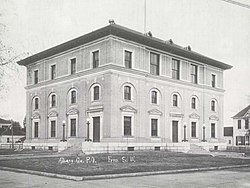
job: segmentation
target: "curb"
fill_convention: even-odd
[[[235,168],[246,167],[250,167],[250,164],[247,164],[243,165],[236,165],[226,166],[216,167],[198,168],[188,169],[170,170],[164,171],[144,172],[129,173],[123,174],[110,174],[104,175],[84,176],[73,176],[60,174],[52,173],[37,171],[20,169],[7,167],[0,167],[0,170],[10,171],[15,172],[24,173],[49,177],[64,179],[78,181],[94,180],[105,179],[110,179],[126,177],[134,177],[145,176],[154,175],[173,174],[180,173],[199,172],[206,171],[219,170]]]

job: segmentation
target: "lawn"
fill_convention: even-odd
[[[6,149],[0,149],[0,156],[2,155],[6,155],[25,154],[35,155],[40,154],[50,154],[55,153],[55,151],[45,150],[30,150],[26,149],[22,150]]]
[[[38,171],[54,173],[77,176],[86,176],[107,174],[126,173],[142,172],[161,171],[168,170],[187,169],[194,168],[213,167],[233,165],[246,164],[250,164],[250,159],[238,159],[218,157],[214,157],[206,155],[199,155],[179,153],[170,152],[162,151],[147,151],[143,152],[141,151],[139,152],[135,152],[111,154],[104,154],[84,155],[79,157],[75,156],[55,157],[49,157],[26,159],[11,160],[9,159],[0,160],[0,166],[24,169],[34,170]]]

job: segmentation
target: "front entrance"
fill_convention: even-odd
[[[178,142],[178,121],[172,121],[172,142],[176,142],[174,143]]]
[[[93,117],[93,142],[100,142],[100,117],[99,116],[97,117]]]

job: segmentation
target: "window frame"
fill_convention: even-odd
[[[158,92],[155,90],[151,90],[151,104],[158,104],[158,100],[159,96],[158,98]],[[153,93],[154,93],[154,94],[153,95]]]
[[[150,123],[151,127],[150,125],[151,129],[151,137],[158,137],[159,136],[158,132],[159,134],[159,119],[157,118],[152,118],[150,119]],[[156,124],[152,123],[155,121]],[[156,130],[152,129],[155,128],[156,128]]]
[[[210,133],[211,138],[216,138],[216,123],[211,123],[210,125],[211,127],[210,132],[211,130],[211,135]]]
[[[50,73],[50,79],[53,80],[56,78],[56,64],[52,64],[51,66],[50,64],[50,69],[51,73],[50,71],[51,75]]]
[[[39,70],[38,69],[34,70],[34,74],[33,72],[34,76],[34,84],[38,84],[39,82]]]
[[[197,138],[197,122],[196,121],[192,121],[191,124],[191,138]],[[193,129],[194,128],[196,129]]]
[[[197,98],[193,96],[191,99],[191,109],[196,110],[197,108]]]
[[[212,112],[216,112],[216,102],[213,98],[210,103],[210,109]]]
[[[128,137],[134,136],[133,135],[132,130],[132,126],[133,116],[129,115],[123,115],[123,136]],[[130,123],[129,127],[130,125],[130,127],[129,133],[131,134],[126,134],[125,131],[126,133],[126,128],[124,127],[128,126],[126,124],[125,118],[129,118],[131,120],[129,121]]]
[[[92,61],[91,59],[92,64],[92,68],[94,69],[100,67],[100,51],[98,48],[97,50],[91,51],[91,53]],[[97,57],[96,54],[96,53],[98,53]],[[98,57],[97,58],[97,59],[94,58]]]
[[[92,101],[99,101],[100,100],[100,96],[101,90],[100,92],[101,88],[100,85],[95,84],[95,85],[92,86]],[[95,94],[97,94],[95,90],[95,88],[98,88],[98,95]]]
[[[128,85],[124,85],[123,88],[123,99],[126,101],[132,101],[132,86]],[[129,93],[125,92],[127,91],[126,88],[129,88]]]
[[[127,69],[132,69],[133,67],[133,51],[126,49],[124,49],[124,67],[129,68]],[[126,54],[129,53],[130,55],[130,61],[127,61],[126,58],[127,57]],[[127,62],[129,62],[129,66],[127,66]]]
[[[192,64],[190,64],[190,71],[191,83],[198,84],[198,65]],[[194,74],[193,71],[193,66],[194,68]]]
[[[70,118],[69,123],[70,121],[70,137],[76,137],[77,135],[77,118]],[[76,121],[74,122],[75,124],[74,125],[74,129],[72,129],[72,120]],[[72,134],[73,132],[74,134],[75,135]]]
[[[34,121],[34,134],[33,138],[39,138],[39,122],[38,121]]]
[[[150,74],[158,76],[160,75],[160,54],[152,52],[150,52],[150,56],[149,59],[150,57]],[[154,59],[151,55],[153,55],[157,57],[156,61],[157,59],[157,62],[156,63],[151,61],[153,60],[151,59]],[[152,66],[155,68],[157,69],[153,69]]]
[[[34,107],[33,105],[33,110],[39,110],[39,105],[40,107],[39,102],[39,97],[34,97],[33,99],[33,103]]]
[[[52,119],[54,120],[50,120],[50,138],[56,138],[56,120]],[[54,129],[52,131],[52,126],[53,124]],[[54,124],[51,123],[53,122]],[[52,133],[53,133],[53,134],[52,135]]]
[[[77,73],[77,58],[76,57],[72,57],[71,59],[70,57],[70,75],[73,75]],[[75,66],[72,66],[73,65]]]
[[[249,119],[245,119],[245,129],[249,129]]]
[[[241,122],[240,118],[237,122],[238,128],[239,129],[241,129]]]
[[[179,99],[177,98],[179,98],[178,94],[174,93],[172,96],[172,106],[174,107],[178,107],[179,105]],[[175,101],[175,97],[176,95],[176,99]]]
[[[77,89],[70,89],[69,92],[69,103],[70,105],[74,105],[77,104]],[[74,92],[75,92],[75,97],[71,94]],[[74,101],[75,98],[75,103]]]
[[[218,87],[217,86],[217,75],[215,73],[211,73],[211,86],[214,88]]]
[[[179,80],[180,80],[180,60],[173,58],[172,57],[171,68],[171,75],[172,79]],[[175,67],[175,62],[177,65],[176,69]],[[175,73],[177,74],[174,74]]]
[[[50,96],[51,104],[50,102],[50,107],[53,108],[57,106],[57,100],[56,99],[57,97],[55,93],[52,93]],[[54,100],[53,98],[54,96]]]

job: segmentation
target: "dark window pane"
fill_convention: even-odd
[[[125,86],[124,89],[124,99],[127,100],[131,100],[131,87],[129,86]]]
[[[238,129],[241,129],[241,120],[238,120]]]
[[[172,78],[175,79],[179,80],[180,74],[180,61],[178,60],[173,59],[172,62]]]
[[[191,82],[197,84],[197,80],[198,76],[197,67],[196,65],[191,65]]]
[[[37,84],[38,82],[38,70],[34,71],[34,84]]]
[[[245,129],[249,129],[249,119],[245,119]]]
[[[35,98],[35,110],[39,109],[39,99],[37,98]]]
[[[129,116],[124,116],[124,136],[131,136],[131,125],[132,121],[130,120],[133,119]]]
[[[159,54],[151,53],[150,54],[150,73],[154,75],[159,75]]]
[[[38,136],[38,127],[39,129],[38,125],[39,127],[38,122],[35,122],[34,125],[34,137],[37,138]]]
[[[178,97],[175,93],[173,96],[173,106],[177,106],[176,107],[178,106]]]
[[[99,67],[99,51],[96,51],[92,53],[93,55],[93,68],[95,68]]]
[[[75,74],[76,72],[76,58],[72,59],[71,60],[71,74]]]
[[[51,121],[51,137],[55,137],[56,133],[56,121]]]
[[[71,91],[71,104],[77,103],[76,102],[76,91]]]
[[[215,138],[215,123],[211,123],[211,138]]]
[[[196,122],[192,122],[191,125],[191,137],[196,138]]]
[[[132,52],[126,51],[125,52],[125,67],[128,68],[132,68]]]
[[[94,95],[93,99],[95,100],[99,100],[99,86],[96,86],[93,88],[94,92],[93,91]]]
[[[152,91],[151,94],[151,101],[153,104],[157,104],[157,92],[156,91]]]
[[[158,119],[151,119],[151,136],[158,136]]]
[[[216,75],[212,74],[212,84],[211,82],[213,88],[214,86],[215,88],[216,82]]]
[[[51,68],[51,78],[52,80],[55,79],[56,75],[56,65],[52,65]]]
[[[193,97],[192,100],[191,105],[192,109],[196,109],[196,98]]]
[[[70,136],[76,136],[76,119],[70,119]]]
[[[215,101],[211,101],[211,111],[215,111]]]

